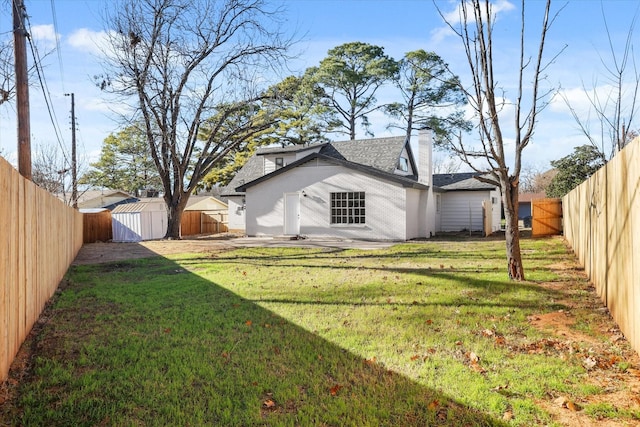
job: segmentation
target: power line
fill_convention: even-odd
[[[60,43],[58,28],[57,17],[55,6],[55,0],[50,0],[51,6],[53,24],[54,28],[55,42],[59,66],[60,70],[61,82],[63,92],[65,92],[64,81],[64,71]]]
[[[29,35],[30,34],[31,26],[27,15],[27,24],[29,31],[27,32],[29,44],[34,62],[34,67],[36,71],[45,103],[47,107],[48,114],[53,127],[57,142],[62,152],[65,164],[69,165],[69,161],[62,139],[61,132],[59,128],[57,117],[52,106],[50,93],[48,89],[48,86],[44,77],[44,70],[41,69],[42,63],[37,48]]]

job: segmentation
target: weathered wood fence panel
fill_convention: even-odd
[[[83,242],[85,243],[106,242],[112,240],[113,236],[112,225],[112,220],[111,211],[107,210],[95,213],[83,213]]]
[[[202,233],[205,234],[222,233],[228,231],[227,220],[227,212],[213,211],[202,211],[201,219],[202,229]]]
[[[636,138],[594,175],[563,198],[564,216],[564,235],[577,255],[588,276],[596,288],[598,294],[606,305],[625,336],[636,350],[640,352],[640,167],[640,139]]]
[[[10,164],[0,157],[0,196],[4,200],[0,205],[0,381],[5,380],[14,357],[46,304],[55,291],[82,244],[83,236],[82,214],[67,206],[56,198],[29,181],[22,178]]]
[[[181,224],[181,235],[184,236],[201,234],[201,228],[200,211],[184,211],[182,215]]]
[[[209,234],[220,233],[228,231],[227,220],[227,212],[219,211],[184,211],[181,222],[181,235],[185,236],[201,234]]]
[[[558,235],[562,234],[562,200],[557,198],[544,198],[546,199],[531,200],[532,218],[532,236],[539,236]]]

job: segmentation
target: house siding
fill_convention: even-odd
[[[228,228],[230,232],[245,232],[245,214],[246,212],[243,208],[243,202],[244,196],[229,196],[228,199]]]
[[[420,237],[420,229],[422,216],[420,210],[421,199],[420,195],[421,191],[413,189],[408,189],[406,193],[407,194],[406,199],[406,239],[411,239]]]
[[[490,191],[454,191],[456,192],[442,193],[441,198],[440,227],[439,231],[446,232],[452,232],[465,230],[480,231],[483,229],[483,219],[482,202],[485,200],[491,200]],[[500,222],[498,212],[498,227]]]
[[[284,208],[283,193],[300,193],[300,234],[307,236],[323,236],[379,240],[404,240],[408,238],[406,206],[407,202],[407,190],[398,184],[382,181],[374,177],[356,172],[347,168],[319,161],[309,163],[293,169],[286,173],[248,188],[246,195],[247,208],[246,229],[248,236],[283,235]],[[330,192],[365,191],[366,224],[330,225]]]

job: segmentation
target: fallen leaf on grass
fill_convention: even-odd
[[[432,411],[436,411],[440,405],[439,401],[437,400],[432,400],[428,405],[428,410]]]
[[[276,404],[272,399],[268,399],[263,402],[263,407],[267,408],[268,409],[273,408],[277,405]]]
[[[369,359],[366,359],[364,362],[369,365],[372,365],[376,363],[376,358],[375,356]]]
[[[486,337],[490,337],[494,335],[494,332],[492,330],[488,329],[484,329],[482,332],[482,335]]]
[[[428,325],[430,325],[434,322],[430,319],[428,319],[424,322]]]
[[[560,396],[553,401],[555,405],[559,406],[560,407],[566,407],[566,404],[567,400],[565,397],[561,396]]]
[[[474,361],[475,362],[471,362],[470,367],[475,371],[481,374],[487,373],[486,372],[486,371],[479,363]]]
[[[244,323],[248,326],[252,326],[252,321],[250,320],[248,320]]]
[[[567,409],[568,409],[575,412],[580,411],[581,409],[579,405],[572,401],[568,401],[566,404]]]
[[[511,411],[506,411],[503,415],[503,420],[508,421],[512,420],[513,418],[513,412]]]
[[[330,394],[333,396],[336,396],[340,390],[340,389],[344,387],[336,383],[330,390]]]
[[[415,355],[411,356],[410,360],[412,361],[416,361],[416,360],[420,359],[420,355]]]

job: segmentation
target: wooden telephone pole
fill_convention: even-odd
[[[76,133],[75,110],[75,104],[74,93],[64,94],[71,97],[71,118],[72,144],[71,159],[72,163],[71,167],[72,177],[72,190],[71,199],[73,208],[77,208],[77,171],[76,148]]]
[[[15,80],[17,111],[18,158],[18,170],[21,175],[30,180],[32,178],[31,155],[30,126],[29,93],[28,82],[26,41],[27,33],[24,23],[24,19],[26,12],[23,0],[12,0],[14,36],[15,72]]]

